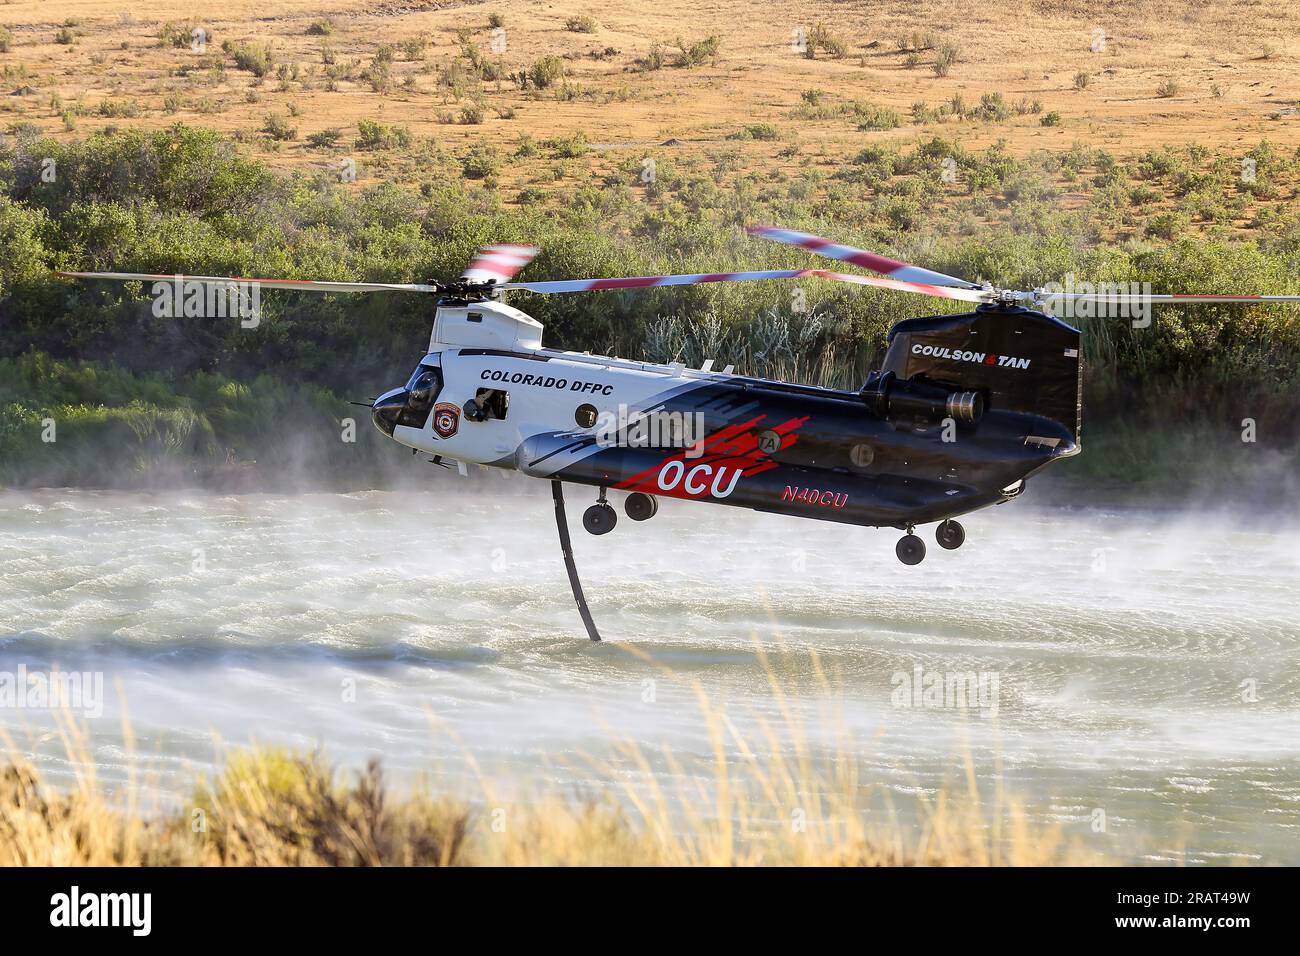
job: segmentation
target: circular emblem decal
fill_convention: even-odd
[[[433,427],[436,434],[442,438],[450,438],[457,433],[459,424],[460,410],[454,403],[437,403],[434,410]]]
[[[766,430],[757,435],[757,443],[759,450],[765,454],[771,455],[780,450],[781,446],[781,437],[775,430]]]
[[[866,468],[870,466],[874,459],[874,451],[871,445],[861,443],[856,444],[852,447],[850,456],[853,466],[860,468]]]

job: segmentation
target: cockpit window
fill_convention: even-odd
[[[419,406],[426,407],[430,406],[433,399],[441,388],[441,377],[439,369],[432,367],[422,368],[420,373],[413,378],[409,387],[410,395],[410,402],[413,407]]]
[[[423,428],[428,419],[428,415],[441,390],[443,384],[440,370],[437,366],[421,364],[415,371],[406,385],[407,400],[398,418],[398,424],[419,428]]]
[[[427,373],[431,369],[436,371],[438,367],[433,364],[422,363],[414,369],[405,386],[407,390],[413,389],[417,380]]]

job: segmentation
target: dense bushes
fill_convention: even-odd
[[[184,482],[234,486],[257,478],[261,484],[325,485],[342,480],[380,480],[401,454],[370,427],[365,411],[351,407],[325,389],[260,375],[245,384],[204,372],[180,376],[140,375],[113,367],[56,360],[42,353],[30,352],[15,359],[0,359],[0,484],[131,486]]]
[[[1175,237],[1158,243],[1100,244],[1088,224],[1096,209],[1068,213],[1047,200],[1037,176],[1092,167],[1107,188],[1122,187],[1113,160],[1099,153],[1016,160],[996,148],[972,154],[937,137],[908,152],[871,145],[837,178],[778,187],[742,180],[738,188],[719,188],[710,175],[663,159],[652,182],[637,185],[638,162],[573,188],[560,208],[506,207],[491,190],[463,187],[454,176],[462,160],[427,146],[426,178],[349,192],[328,178],[280,175],[239,156],[213,133],[177,128],[164,132],[127,131],[66,144],[20,140],[0,155],[0,354],[0,432],[4,482],[40,474],[52,460],[33,440],[33,424],[55,407],[75,423],[65,461],[48,474],[73,475],[86,464],[73,445],[123,457],[118,445],[160,455],[269,460],[321,456],[320,469],[349,470],[357,463],[334,437],[321,452],[278,449],[289,420],[333,436],[348,408],[337,396],[367,399],[407,375],[428,338],[431,302],[419,296],[265,293],[261,324],[247,329],[234,319],[157,318],[147,289],[135,284],[66,282],[50,275],[59,268],[391,281],[456,275],[482,243],[525,240],[542,247],[531,277],[575,277],[808,266],[808,254],[742,236],[739,224],[770,219],[920,262],[943,271],[1027,289],[1061,279],[1151,282],[1153,290],[1296,292],[1300,229],[1277,228],[1263,244]],[[717,285],[583,296],[517,297],[515,301],[547,324],[547,344],[663,359],[713,358],[746,370],[852,387],[866,375],[895,320],[946,308],[943,303],[809,279],[797,299],[784,283]],[[1088,319],[1088,392],[1093,422],[1115,411],[1162,424],[1257,417],[1294,436],[1300,320],[1282,307],[1163,309],[1150,329]],[[1014,228],[980,229],[964,238],[919,238],[940,183],[937,176],[910,175],[950,156],[971,194],[1016,192]],[[1153,152],[1137,163],[1144,178],[1205,189],[1182,158]],[[1265,179],[1290,159],[1260,150],[1258,172]],[[55,157],[60,175],[50,184],[38,175],[42,158]]]

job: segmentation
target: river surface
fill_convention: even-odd
[[[577,520],[590,492],[569,487],[576,556],[605,644],[587,642],[563,574],[547,485],[518,479],[469,482],[449,474],[420,491],[285,495],[142,494],[54,490],[0,493],[0,675],[85,672],[104,686],[59,711],[30,696],[0,705],[0,746],[35,759],[52,782],[71,782],[75,767],[57,724],[72,715],[100,778],[113,787],[133,767],[163,804],[183,800],[195,773],[209,772],[229,748],[258,743],[320,750],[345,769],[378,755],[391,776],[476,792],[485,776],[499,787],[572,793],[600,785],[593,767],[627,741],[676,756],[648,764],[671,787],[693,758],[711,759],[712,745],[696,689],[733,724],[724,746],[801,738],[820,754],[853,753],[866,784],[898,800],[966,787],[963,762],[971,760],[982,791],[1000,784],[1034,818],[1122,860],[1300,863],[1300,552],[1294,520],[1242,521],[1216,515],[1045,508],[1025,498],[966,518],[967,544],[957,552],[939,550],[927,528],[928,558],[912,569],[893,557],[897,534],[667,500],[646,524],[626,519],[601,539],[584,534]],[[933,693],[934,679],[970,695]]]

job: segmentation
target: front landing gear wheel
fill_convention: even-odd
[[[926,548],[922,539],[916,535],[909,532],[899,540],[896,546],[896,553],[900,561],[905,564],[911,566],[919,564],[925,558]]]
[[[964,543],[965,535],[963,526],[954,520],[949,519],[940,523],[936,528],[935,535],[937,543],[946,550],[954,550],[960,547]]]
[[[625,511],[628,517],[635,521],[645,521],[657,514],[657,499],[653,496],[644,493],[634,492],[628,496],[625,502]]]
[[[597,503],[585,510],[583,516],[583,526],[590,533],[594,535],[603,535],[613,530],[617,521],[617,515],[613,507],[606,503]]]

